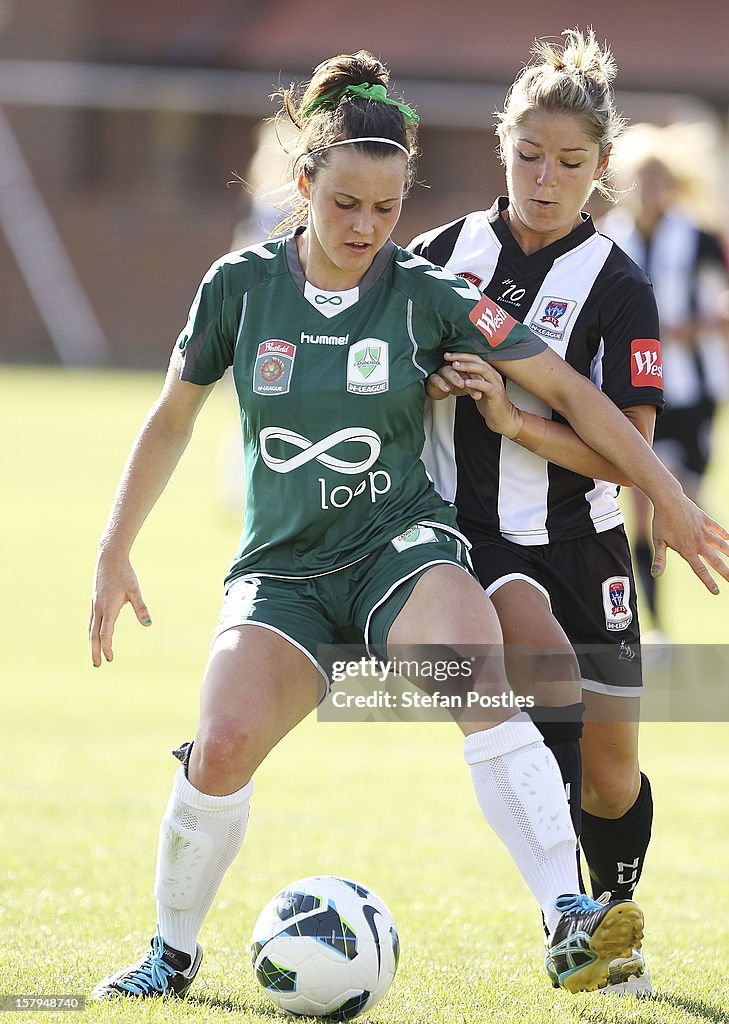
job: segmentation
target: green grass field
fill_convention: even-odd
[[[240,526],[218,495],[220,438],[235,422],[231,396],[222,386],[203,411],[191,447],[139,540],[134,560],[155,625],[144,631],[125,613],[117,631],[115,664],[92,670],[84,637],[95,548],[125,456],[161,381],[159,376],[8,369],[0,370],[2,433],[2,704],[0,724],[0,994],[88,994],[98,978],[138,956],[155,928],[152,886],[158,826],[176,764],[167,752],[194,731],[199,680],[219,608],[221,581]],[[281,745],[257,775],[249,834],[200,936],[207,955],[187,1003],[95,1004],[62,1018],[87,1022],[269,1022],[284,1019],[256,986],[247,956],[251,928],[260,908],[283,884],[312,873],[344,873],[376,889],[395,914],[403,947],[399,972],[387,996],[363,1021],[373,1024],[544,1024],[554,1022],[716,1022],[729,1020],[729,888],[725,879],[729,829],[728,724],[645,724],[641,759],[653,782],[656,805],[653,847],[639,894],[647,919],[646,948],[657,997],[645,1002],[553,992],[542,969],[539,920],[530,895],[478,812],[456,727],[437,723],[324,724],[311,718]],[[724,642],[729,621],[729,584],[718,598],[710,597],[673,556],[666,595],[671,633],[682,642]],[[729,470],[726,443],[707,490],[707,503],[729,523]],[[56,1014],[7,1013],[9,1023],[56,1019]]]

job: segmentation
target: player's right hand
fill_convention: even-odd
[[[426,393],[432,400],[440,400],[446,398],[450,394],[460,395],[465,393],[462,375],[449,364],[445,364],[437,371],[429,376],[426,382]]]
[[[101,553],[96,568],[88,629],[92,663],[96,667],[100,667],[103,657],[108,662],[113,661],[113,636],[115,624],[122,607],[127,603],[131,604],[138,620],[144,626],[150,626],[152,621],[149,611],[143,599],[136,575],[128,559],[116,560]]]
[[[719,595],[720,589],[709,568],[714,570],[723,578],[729,582],[729,565],[725,559],[729,554],[729,531],[706,513],[685,495],[681,494],[680,499],[669,502],[662,507],[654,503],[653,535],[654,555],[651,571],[653,577],[662,575],[666,565],[667,548],[671,548],[679,553],[689,564],[694,572],[712,594]]]
[[[507,394],[504,380],[497,370],[478,356],[470,354],[446,353],[446,359],[453,360],[452,367],[459,372],[464,390],[476,401],[479,411],[491,430],[511,439],[519,435],[524,423],[523,414],[510,400]]]

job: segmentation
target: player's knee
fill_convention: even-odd
[[[577,660],[571,647],[562,646],[558,648],[520,649],[518,645],[512,645],[507,649],[506,656],[507,675],[512,686],[520,693],[534,697],[538,705],[562,705],[572,703],[579,700],[581,674]]]
[[[242,778],[244,783],[254,770],[254,752],[256,748],[256,738],[255,731],[248,722],[237,718],[219,716],[200,727],[194,743],[196,766],[196,774],[204,777],[208,783],[225,781],[233,774]]]
[[[542,652],[534,656],[534,678],[543,682],[547,687],[556,685],[566,682],[576,684],[581,681],[581,674],[578,662],[571,647],[561,646],[557,649],[546,649]]]
[[[585,811],[596,816],[613,819],[620,817],[628,811],[634,804],[640,789],[640,774],[637,765],[605,765],[597,769],[585,770],[583,766],[582,806]]]

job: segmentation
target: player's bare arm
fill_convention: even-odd
[[[594,479],[606,480],[624,486],[633,486],[633,480],[583,441],[570,426],[524,411],[510,401],[501,374],[477,356],[460,354],[449,354],[448,358],[454,361],[453,366],[446,366],[430,377],[439,377],[455,394],[471,394],[490,429],[514,441],[533,453],[566,469]],[[648,442],[652,442],[656,411],[654,406],[635,406],[621,411]],[[435,382],[432,387],[445,395]]]
[[[725,528],[707,515],[686,496],[677,480],[663,465],[642,436],[603,393],[548,349],[536,355],[519,361],[495,361],[493,365],[507,377],[533,393],[566,418],[582,439],[631,478],[652,501],[655,511],[653,526],[654,555],[653,574],[660,575],[664,571],[667,547],[672,548],[682,555],[710,592],[718,594],[719,588],[706,563],[729,581],[729,566],[721,555],[729,555],[729,534]]]
[[[180,380],[178,371],[171,365],[159,398],[150,411],[135,442],[121,478],[106,527],[100,541],[93,586],[89,627],[92,664],[99,668],[103,659],[113,661],[113,634],[116,620],[124,604],[130,603],[139,622],[147,627],[152,622],[130,560],[131,547],[146,518],[164,489],[190,438],[196,417],[214,385],[203,387]]]

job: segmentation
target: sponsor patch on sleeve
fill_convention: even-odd
[[[663,390],[662,364],[660,342],[656,339],[634,339],[631,343],[631,382],[634,387],[655,387]]]
[[[481,299],[470,312],[469,319],[486,338],[490,347],[497,347],[505,340],[518,322],[496,303],[485,294]]]

